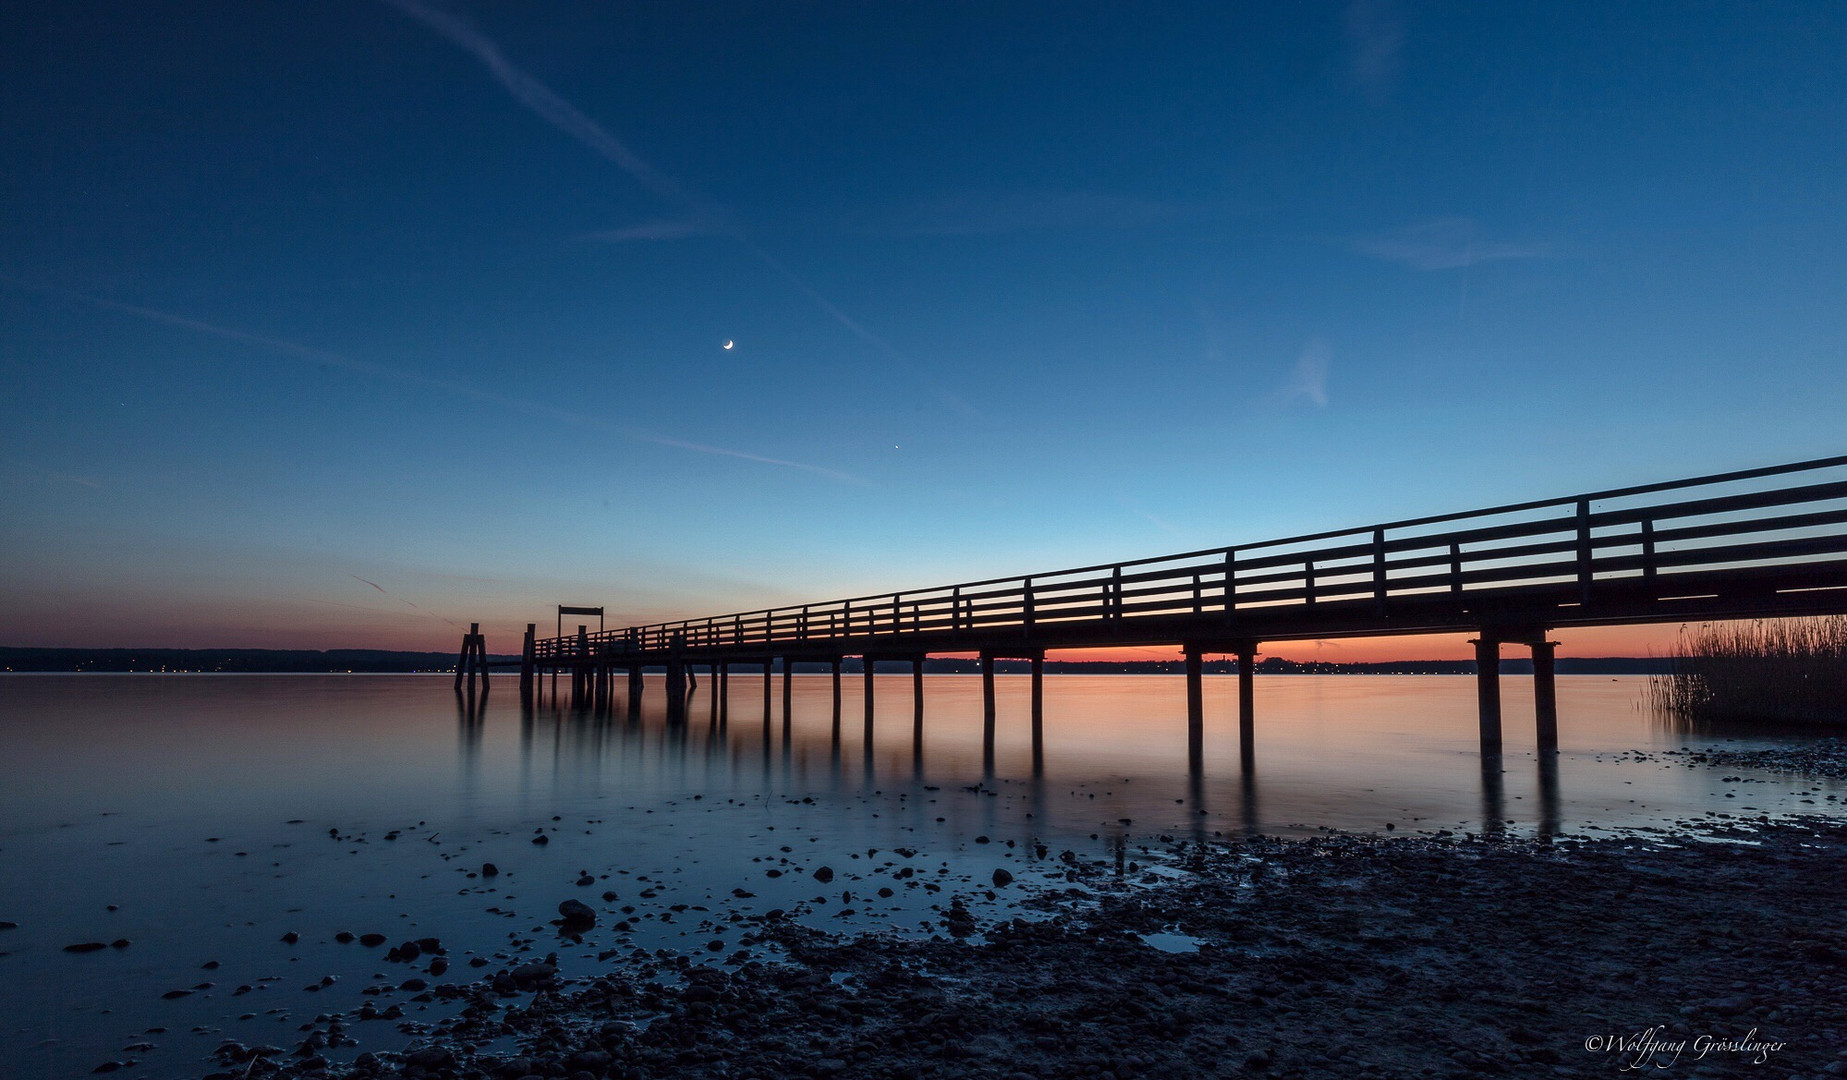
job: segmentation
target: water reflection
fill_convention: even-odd
[[[1178,686],[1132,677],[1051,680],[1042,725],[1032,723],[1022,681],[1003,677],[997,720],[987,723],[976,678],[932,677],[923,715],[880,686],[861,725],[846,728],[831,671],[786,679],[789,708],[777,709],[773,672],[751,672],[733,689],[728,671],[714,670],[690,686],[685,720],[668,720],[662,676],[649,675],[638,704],[620,680],[590,708],[557,696],[524,703],[457,694],[455,743],[465,792],[492,791],[496,718],[518,718],[517,756],[500,765],[525,793],[604,782],[735,790],[793,790],[850,804],[884,788],[910,797],[951,785],[1006,792],[1023,800],[1015,817],[1033,830],[1141,834],[1144,825],[1196,841],[1222,836],[1344,828],[1453,828],[1554,836],[1591,817],[1632,809],[1646,817],[1692,816],[1723,794],[1697,790],[1701,775],[1669,770],[1643,779],[1610,780],[1605,766],[1574,750],[1593,729],[1572,722],[1590,713],[1602,724],[1629,716],[1629,746],[1643,717],[1629,697],[1616,709],[1571,711],[1572,683],[1566,681],[1566,753],[1532,752],[1533,769],[1519,768],[1521,717],[1508,715],[1509,751],[1485,758],[1475,751],[1468,685],[1459,680],[1280,679],[1265,685],[1252,724],[1240,723],[1230,694],[1207,695],[1206,719],[1197,739],[1186,725]],[[730,731],[727,688],[765,697],[765,723]],[[1477,763],[1477,783],[1457,789],[1457,754]],[[1260,794],[1256,732],[1264,728],[1264,786]],[[551,751],[550,780],[535,772],[536,755]],[[1572,770],[1576,804],[1561,793],[1561,773]],[[893,685],[908,676],[878,676]]]
[[[478,702],[474,694],[456,690],[459,781],[462,790],[466,793],[478,792],[481,776],[482,749],[485,733],[485,693]]]
[[[847,743],[831,682],[818,686],[797,680],[779,725],[774,709],[753,735],[736,738],[727,728],[726,672],[718,672],[689,694],[705,693],[705,723],[669,718],[661,694],[635,702],[620,694],[602,697],[591,708],[566,696],[519,703],[517,751],[519,790],[535,793],[535,755],[551,750],[550,788],[612,776],[624,785],[645,781],[684,791],[718,788],[827,794],[842,804],[892,787],[901,799],[961,783],[978,747],[979,772],[970,790],[986,793],[979,820],[985,828],[1002,829],[1006,801],[993,798],[1000,790],[1021,804],[1013,818],[1034,833],[1102,828],[1105,843],[1122,843],[1146,827],[1177,832],[1196,844],[1229,834],[1257,835],[1267,831],[1260,805],[1254,729],[1243,725],[1237,731],[1235,769],[1226,769],[1226,747],[1190,737],[1179,741],[1185,769],[1168,778],[1181,786],[1163,795],[1159,770],[1140,776],[1158,752],[1130,762],[1083,752],[1058,736],[1061,724],[1087,719],[1051,715],[1045,723],[988,724],[970,716],[968,692],[933,695],[933,709],[920,718],[913,709],[908,739],[882,738],[876,704],[861,733],[856,773],[847,767]],[[456,715],[460,759],[470,788],[479,786],[490,722],[484,701],[458,694]],[[1500,758],[1482,760],[1480,813],[1488,829],[1504,828],[1505,789]],[[1549,756],[1541,766],[1545,829],[1558,828],[1557,759]],[[810,770],[825,743],[825,769]],[[826,707],[826,722],[818,723],[816,705]],[[1121,766],[1142,765],[1130,776]]]
[[[1838,734],[1839,726],[1768,720],[1698,719],[1643,703],[1642,707],[1653,726],[1663,733],[1704,741],[1724,739],[1748,739],[1807,740],[1816,736]]]
[[[794,695],[778,726],[773,708],[766,713],[754,756],[749,742],[732,738],[725,722],[730,707],[723,694],[728,673],[718,672],[704,684],[707,718],[701,738],[693,739],[689,722],[669,718],[660,694],[635,701],[624,695],[605,696],[593,706],[581,699],[550,697],[520,704],[518,737],[520,789],[532,791],[534,754],[549,740],[554,787],[568,774],[593,776],[603,768],[626,774],[642,768],[662,777],[691,777],[694,764],[724,773],[728,787],[743,783],[750,756],[758,757],[760,787],[790,789],[824,777],[824,791],[839,798],[909,781],[907,795],[933,789],[967,766],[973,727],[953,715],[954,695],[947,695],[946,717],[913,712],[908,741],[881,741],[876,704],[864,719],[857,775],[848,775],[837,694],[827,685],[828,720],[824,729],[804,722],[802,705],[812,705],[814,694]],[[1170,801],[1181,809],[1147,816],[1146,802],[1157,790],[1146,786],[1131,791],[1128,780],[1085,795],[1122,817],[1071,817],[1071,803],[1056,807],[1051,785],[1071,782],[1085,767],[1048,771],[1045,724],[1028,724],[1025,767],[1015,776],[1000,763],[1011,733],[982,724],[978,789],[994,791],[1001,782],[1023,786],[1024,818],[1043,828],[1105,826],[1118,842],[1132,831],[1126,821],[1146,820],[1165,828],[1181,828],[1190,840],[1204,842],[1231,826],[1248,836],[1263,832],[1253,729],[1241,727],[1235,776],[1224,774],[1219,757],[1209,758],[1203,740],[1187,740],[1183,796]],[[487,721],[484,701],[457,695],[459,747],[466,774],[479,777]],[[1499,774],[1483,767],[1484,816],[1497,828],[1505,814]],[[826,740],[827,768],[811,777],[810,752],[822,737]],[[981,820],[994,827],[999,803],[985,805]],[[773,676],[765,674],[766,705],[773,705]],[[1222,805],[1213,801],[1219,791],[1230,795]],[[1556,790],[1548,820],[1556,817]],[[1227,819],[1219,806],[1236,808]]]
[[[1505,809],[1504,772],[1502,755],[1498,753],[1482,753],[1480,757],[1482,816],[1483,833],[1498,834],[1504,830]]]
[[[1245,738],[1241,743],[1241,773],[1240,796],[1241,824],[1246,836],[1259,836],[1261,831],[1254,751],[1251,740]]]
[[[462,758],[466,762],[478,762],[482,739],[485,729],[485,716],[486,694],[481,695],[479,700],[472,690],[465,692],[458,689],[455,693],[458,721],[458,730]]]
[[[1537,756],[1540,803],[1540,820],[1537,832],[1541,838],[1549,839],[1562,831],[1562,822],[1559,786],[1559,755],[1557,751],[1541,751]]]

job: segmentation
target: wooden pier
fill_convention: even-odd
[[[643,668],[665,668],[669,719],[684,719],[686,678],[697,667],[711,672],[715,719],[728,720],[731,669],[762,667],[764,723],[771,722],[773,672],[781,665],[783,723],[789,723],[793,666],[826,664],[834,677],[834,724],[840,723],[842,659],[863,659],[866,727],[874,717],[873,667],[879,662],[907,661],[913,674],[914,729],[922,737],[922,663],[931,654],[977,654],[984,681],[984,734],[991,747],[995,725],[994,661],[1029,659],[1034,746],[1043,736],[1042,665],[1047,650],[1179,645],[1186,660],[1190,745],[1197,754],[1202,738],[1204,656],[1236,656],[1241,741],[1248,749],[1254,726],[1254,669],[1262,642],[1464,632],[1475,635],[1482,752],[1499,753],[1502,740],[1498,658],[1504,644],[1532,651],[1538,743],[1543,750],[1558,746],[1552,631],[1562,628],[1847,613],[1847,456],[1843,456],[1109,564],[611,630],[563,632],[564,613],[602,614],[602,608],[560,608],[558,635],[540,640],[529,623],[521,667],[521,692],[529,697],[564,673],[579,707],[612,707],[615,672],[628,674],[627,708],[639,710]]]

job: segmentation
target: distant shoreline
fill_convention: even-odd
[[[167,649],[138,648],[87,649],[0,647],[0,673],[221,673],[232,674],[349,673],[433,673],[453,671],[457,659],[454,653],[365,650]],[[1473,660],[1411,660],[1343,663],[1265,658],[1256,665],[1259,674],[1470,675],[1476,671]],[[1560,657],[1556,669],[1560,675],[1634,675],[1667,673],[1674,659],[1666,657]],[[1135,661],[1045,661],[1046,674],[1114,674],[1183,675],[1183,660]],[[933,674],[973,674],[981,670],[978,659],[943,657],[925,661],[924,671]],[[1508,656],[1500,663],[1503,674],[1531,674],[1530,658]],[[1235,659],[1208,659],[1202,667],[1205,675],[1235,674]],[[995,670],[1004,675],[1029,671],[1026,660],[996,660]],[[878,672],[909,673],[908,662],[879,662]],[[493,664],[517,665],[517,655],[490,656]],[[843,671],[857,674],[863,670],[857,657],[843,663]],[[825,669],[819,664],[798,663],[797,674]]]

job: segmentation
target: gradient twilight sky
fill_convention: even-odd
[[[497,652],[559,603],[607,604],[619,625],[1123,559],[1843,452],[1847,395],[1847,5],[1832,3],[829,4],[123,3],[63,0],[0,7],[0,550],[0,643],[68,645],[456,648],[460,626],[479,620]],[[1270,649],[1342,659],[1467,654],[1448,640]],[[1672,630],[1565,635],[1566,653],[1661,651]]]

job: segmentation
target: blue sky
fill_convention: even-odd
[[[0,11],[0,485],[0,603],[9,644],[452,647],[457,623],[482,621],[497,644],[559,603],[604,603],[625,620],[683,617],[1117,559],[1839,453],[1847,376],[1847,8],[1832,4],[684,5],[493,5],[404,1],[307,5],[58,3]]]

